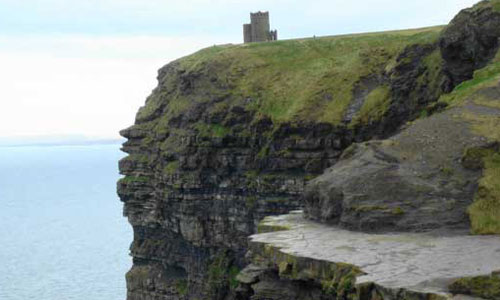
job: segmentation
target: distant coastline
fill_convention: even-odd
[[[10,137],[0,138],[0,147],[40,147],[63,146],[80,146],[103,145],[120,144],[126,141],[122,138],[91,138],[81,137],[36,137],[32,138]]]

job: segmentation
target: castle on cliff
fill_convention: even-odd
[[[250,13],[251,23],[249,24],[244,24],[243,27],[244,43],[273,41],[277,40],[277,30],[270,30],[269,12],[259,12],[254,13]]]

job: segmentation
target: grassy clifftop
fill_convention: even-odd
[[[424,44],[436,42],[442,27],[423,29],[308,39],[279,41],[271,43],[259,43],[235,46],[222,46],[205,49],[182,60],[180,64],[188,70],[196,70],[208,63],[223,66],[218,72],[218,76],[227,76],[228,81],[233,76],[242,75],[234,84],[233,96],[259,99],[253,104],[253,108],[277,121],[288,121],[295,118],[304,119],[313,119],[326,122],[337,123],[341,121],[347,107],[353,96],[354,85],[360,78],[389,69],[394,65],[398,54],[409,44]]]
[[[291,40],[286,40],[268,43],[259,43],[240,45],[226,45],[209,47],[175,62],[184,74],[202,74],[212,78],[208,81],[198,80],[194,81],[194,87],[212,97],[184,97],[179,94],[170,98],[169,107],[176,107],[178,111],[189,109],[192,103],[198,101],[209,101],[215,94],[224,97],[224,102],[211,109],[223,111],[233,105],[243,105],[247,109],[270,118],[275,122],[299,121],[303,120],[338,124],[342,122],[350,104],[356,96],[355,91],[361,80],[369,77],[373,79],[369,86],[360,88],[370,91],[369,95],[363,95],[368,101],[361,100],[353,119],[357,121],[369,121],[373,118],[380,118],[388,107],[391,96],[388,90],[387,80],[397,63],[405,63],[400,56],[401,52],[410,45],[428,45],[436,42],[443,27],[434,27],[421,29]],[[429,72],[439,69],[440,57],[436,55],[428,62],[433,65]],[[139,117],[146,117],[155,110],[144,109]],[[222,90],[214,91],[216,85],[222,86]],[[157,107],[152,103],[147,103],[151,107]]]

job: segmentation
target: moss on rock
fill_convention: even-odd
[[[488,276],[483,276],[462,278],[455,281],[451,284],[449,288],[451,293],[458,294],[462,294],[469,295],[486,299],[490,299],[495,300],[500,299],[500,275],[494,275]]]
[[[229,253],[222,251],[212,259],[211,263],[208,265],[207,276],[207,281],[208,289],[212,295],[212,297],[219,299],[226,293],[228,289],[234,289],[238,286],[238,282],[236,278],[241,269],[234,265]]]
[[[178,294],[182,296],[187,295],[188,289],[188,281],[185,279],[180,279],[176,281],[175,286],[176,290],[178,293]]]
[[[345,263],[317,260],[306,257],[302,257],[280,251],[280,249],[269,244],[255,243],[251,245],[252,249],[252,262],[257,265],[266,266],[277,271],[281,279],[299,282],[312,282],[321,287],[322,293],[330,299],[349,299],[354,297],[356,293],[356,277],[364,274],[359,267]]]
[[[358,113],[353,120],[352,124],[362,123],[363,124],[368,124],[374,121],[380,120],[387,111],[390,105],[390,87],[386,85],[383,85],[378,87],[372,91],[368,94],[363,105]]]
[[[500,0],[484,0],[486,1],[481,1],[472,7],[472,11],[485,8],[491,8],[495,11],[500,12]]]
[[[172,175],[179,169],[179,161],[171,161],[173,162],[169,162],[165,167],[164,170],[163,170],[165,174]]]
[[[285,226],[278,225],[274,225],[264,224],[260,223],[257,228],[257,233],[263,233],[281,231],[285,231],[290,229],[289,227]]]
[[[325,274],[326,279],[322,279],[322,287],[324,292],[328,295],[332,295],[336,297],[336,299],[352,299],[356,292],[355,288],[356,276],[363,274],[359,269],[351,265],[340,263],[336,263],[338,264],[331,265],[330,272],[331,273]]]
[[[150,178],[143,176],[127,176],[123,178],[122,177],[119,181],[119,184],[127,184],[142,183],[146,183],[150,181]]]
[[[489,155],[483,158],[484,163],[483,176],[479,182],[479,186],[475,198],[474,203],[469,207],[468,212],[471,222],[471,229],[474,234],[500,234],[500,151]]]

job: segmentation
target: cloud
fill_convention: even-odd
[[[2,86],[0,90],[0,136],[69,134],[80,133],[94,136],[115,137],[120,129],[133,124],[135,112],[144,102],[146,97],[156,85],[155,81],[157,69],[169,61],[210,45],[213,41],[203,37],[191,38],[170,38],[146,36],[140,37],[115,37],[99,38],[79,36],[68,36],[46,37],[33,36],[18,38],[0,37],[0,79]]]
[[[339,0],[313,0],[307,1],[273,0],[187,0],[183,1],[171,0],[76,0],[72,1],[62,0],[0,0],[0,27],[4,33],[87,33],[107,35],[125,34],[202,35],[208,36],[221,34],[231,36],[231,41],[240,40],[241,24],[247,20],[249,11],[270,10],[272,17],[272,24],[281,31],[280,36],[288,38],[304,36],[337,34],[355,31],[368,31],[445,24],[461,9],[474,4],[477,0],[426,0],[412,1],[390,0],[367,0],[361,1]]]

